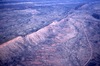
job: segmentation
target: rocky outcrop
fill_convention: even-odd
[[[100,49],[99,46],[100,46],[99,43],[100,38],[99,37],[100,35],[98,29],[100,29],[100,27],[97,25],[100,25],[100,21],[99,17],[100,11],[98,6],[100,5],[97,3],[93,3],[91,4],[86,4],[76,10],[70,12],[68,16],[65,18],[59,21],[55,21],[41,29],[35,32],[22,37],[23,36],[19,36],[14,39],[11,40],[1,45],[0,46],[0,65],[3,66],[67,66],[90,66],[91,64],[95,64],[95,66],[97,66],[99,65],[99,61],[100,59],[96,59],[97,55],[99,55],[100,54],[98,50]],[[95,13],[97,14],[94,14]]]

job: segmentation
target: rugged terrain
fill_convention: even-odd
[[[25,3],[22,9],[17,6],[13,6],[17,8],[13,8],[10,6],[2,8],[1,7],[0,14],[1,12],[0,17],[0,44],[1,42],[0,49],[0,65],[3,66],[100,66],[100,21],[100,2],[93,2],[93,3],[65,4],[54,4],[50,5],[46,4],[44,6],[34,4],[36,5],[34,7],[29,4],[25,8]]]

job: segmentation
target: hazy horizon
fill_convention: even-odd
[[[89,2],[98,1],[100,0],[1,0],[0,2]]]

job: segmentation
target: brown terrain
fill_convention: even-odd
[[[22,36],[21,35],[14,38],[8,41],[1,44],[0,47],[0,65],[3,66],[100,66],[100,29],[100,3],[94,3],[90,4],[85,4],[78,8],[69,12],[67,17],[65,17],[58,21],[59,20],[55,20],[49,24],[34,32],[32,32],[26,35]],[[38,13],[37,11],[34,12]],[[33,11],[32,13],[34,14]]]

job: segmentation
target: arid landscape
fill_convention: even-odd
[[[95,1],[91,2],[75,2],[77,3],[72,2],[68,3],[68,2],[43,2],[24,2],[0,3],[0,66],[100,66],[100,1]]]

